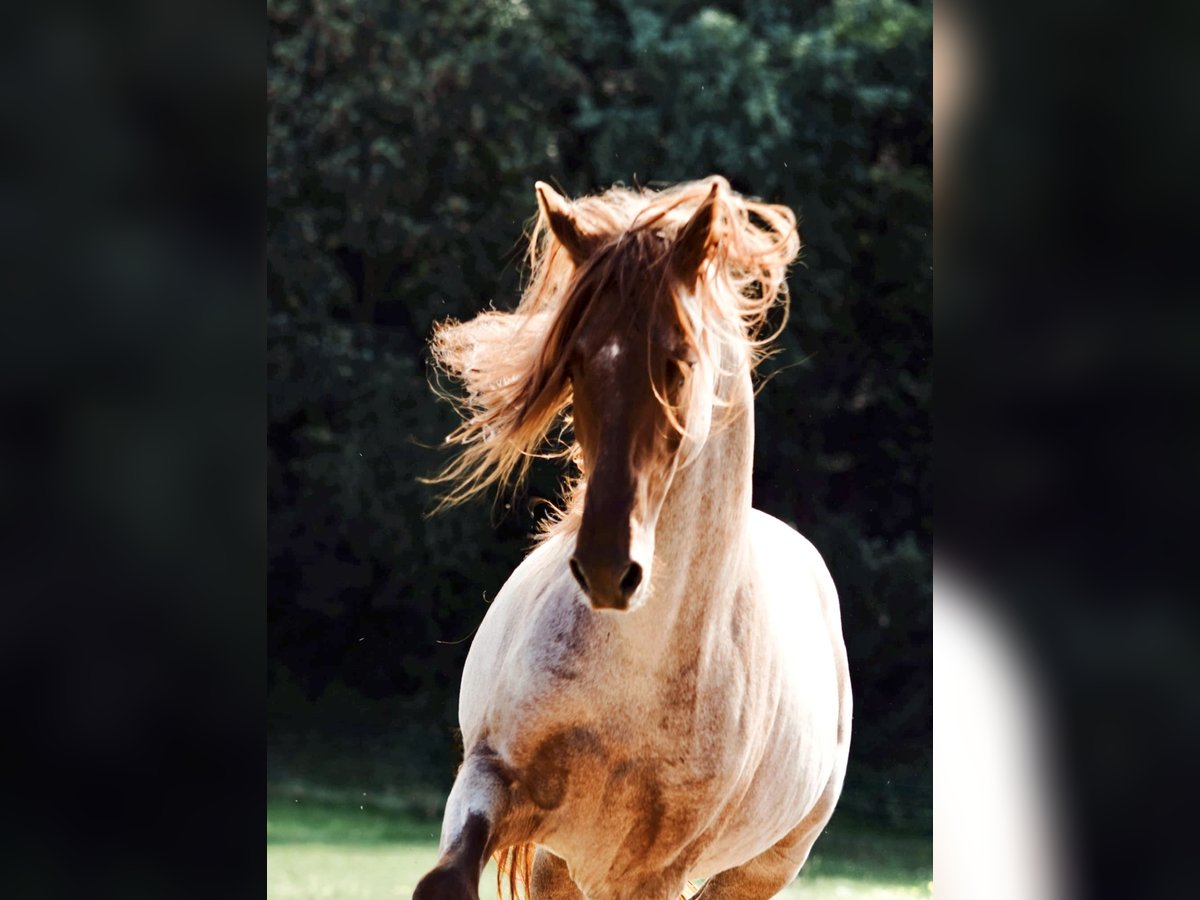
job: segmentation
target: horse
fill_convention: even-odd
[[[562,456],[576,471],[537,543],[491,603],[473,641],[462,676],[459,712],[464,758],[446,802],[437,863],[415,887],[414,900],[477,900],[483,867],[495,855],[511,892],[543,900],[679,899],[694,879],[705,879],[699,899],[773,897],[797,875],[836,807],[847,769],[852,703],[836,587],[817,550],[791,527],[751,507],[754,371],[776,331],[763,337],[772,309],[787,309],[786,269],[800,252],[795,217],[786,207],[746,199],[716,176],[658,191],[618,188],[570,202],[545,183],[535,184],[539,212],[529,242],[530,273],[518,307],[436,325],[431,345],[438,371],[458,381],[461,424],[446,440],[460,452],[436,479],[449,486],[441,502],[458,503],[488,488],[517,485],[537,456]]]

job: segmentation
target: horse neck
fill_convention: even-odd
[[[740,363],[733,372],[719,377],[717,395],[726,406],[716,408],[710,437],[689,464],[676,473],[657,522],[653,591],[646,611],[662,625],[676,626],[684,634],[698,634],[704,620],[720,620],[731,602],[742,577],[750,510],[753,451],[753,393],[748,366]]]

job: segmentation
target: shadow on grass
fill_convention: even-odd
[[[881,828],[848,815],[835,813],[834,817],[816,844],[799,878],[814,877],[869,879],[889,882],[923,884],[932,880],[932,835]]]

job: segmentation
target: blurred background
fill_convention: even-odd
[[[525,228],[535,211],[534,180],[548,180],[572,197],[620,184],[653,186],[720,173],[740,192],[792,207],[800,221],[803,255],[791,274],[792,316],[763,375],[757,407],[754,505],[794,525],[821,550],[840,592],[856,705],[851,765],[839,811],[809,868],[842,889],[928,891],[931,867],[931,741],[932,3],[895,0],[688,2],[641,0],[463,0],[406,5],[370,0],[272,0],[268,4],[267,106],[268,472],[268,829],[272,896],[335,896],[374,889],[345,855],[377,844],[431,856],[438,815],[461,755],[455,732],[459,677],[472,634],[501,585],[530,546],[529,536],[561,473],[536,469],[525,492],[429,516],[435,492],[418,481],[448,461],[439,444],[456,419],[431,393],[426,342],[435,321],[517,302]],[[404,882],[392,860],[390,873],[386,897]]]

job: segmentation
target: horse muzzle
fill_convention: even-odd
[[[632,601],[643,582],[644,570],[640,563],[633,560],[625,560],[614,563],[589,562],[577,554],[570,558],[569,565],[572,574],[593,609],[624,611],[629,609]]]

